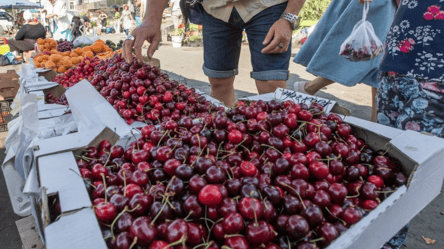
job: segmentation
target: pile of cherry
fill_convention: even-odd
[[[141,129],[141,136],[126,148],[103,141],[96,147],[89,147],[77,162],[93,202],[95,212],[109,248],[119,249],[138,248],[160,249],[165,248],[224,248],[228,249],[261,248],[295,248],[302,249],[326,247],[342,233],[356,223],[398,187],[406,182],[406,178],[401,172],[402,167],[398,160],[389,157],[385,151],[374,151],[362,140],[354,136],[351,126],[347,124],[336,114],[324,115],[322,106],[316,103],[309,106],[288,101],[283,103],[258,101],[247,104],[241,102],[232,110],[205,115],[199,124],[193,124],[191,117],[182,117],[177,121],[169,120],[157,128],[151,124]]]
[[[158,68],[145,64],[138,63],[137,60],[131,65],[127,64],[121,56],[117,54],[111,58],[106,60],[93,59],[90,63],[81,62],[75,69],[68,70],[65,74],[56,77],[56,81],[65,87],[71,87],[83,79],[86,78],[100,93],[118,112],[121,117],[129,124],[135,121],[144,122],[147,124],[159,124],[171,120],[178,121],[185,116],[193,118],[201,117],[205,114],[225,109],[221,107],[216,107],[203,96],[195,92],[195,88],[188,88],[184,85],[180,85],[177,81],[169,80],[169,76],[161,72]]]
[[[90,80],[94,73],[95,66],[99,64],[101,60],[100,59],[96,57],[93,58],[85,57],[82,62],[78,63],[75,67],[71,68],[64,73],[65,74],[60,74],[55,77],[54,81],[63,86],[66,88],[71,87],[78,83],[79,82],[84,79]]]

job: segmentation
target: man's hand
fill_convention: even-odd
[[[264,41],[263,40],[263,45],[268,45],[260,51],[265,54],[269,54],[282,53],[286,52],[288,49],[292,34],[292,28],[289,21],[282,19],[277,20],[270,29]],[[282,43],[282,48],[278,46]]]
[[[145,40],[150,43],[147,53],[148,59],[152,59],[153,55],[157,48],[161,40],[161,32],[160,27],[154,27],[157,25],[152,25],[148,22],[143,22],[139,27],[134,30],[131,34],[136,39],[132,40],[125,40],[123,48],[123,54],[126,61],[130,64],[133,62],[132,55],[132,48],[134,47],[137,59],[141,62],[143,61],[142,54],[142,47]]]

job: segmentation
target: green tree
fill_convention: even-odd
[[[319,20],[324,12],[325,12],[331,2],[331,0],[307,0],[304,5],[299,14],[299,17],[300,15],[302,21],[307,20]]]

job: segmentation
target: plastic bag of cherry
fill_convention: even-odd
[[[383,44],[380,39],[376,35],[372,24],[368,21],[366,19],[369,7],[369,3],[365,1],[364,6],[363,15],[363,19],[358,22],[354,27],[353,30],[349,36],[342,44],[340,47],[340,55],[345,58],[351,61],[366,61],[374,59],[381,54],[384,50]]]
[[[314,103],[309,106],[288,101],[281,103],[273,100],[269,102],[259,101],[246,104],[240,101],[234,109],[205,115],[199,123],[194,123],[190,117],[183,117],[178,121],[170,120],[162,123],[160,127],[148,125],[141,129],[141,136],[126,148],[103,141],[96,147],[87,148],[77,162],[94,206],[94,210],[109,248],[147,248],[151,249],[174,248],[199,248],[203,249],[232,248],[240,249],[259,248],[275,249],[282,248],[313,249],[325,247],[374,209],[391,193],[406,182],[400,162],[388,156],[387,151],[375,151],[363,140],[354,136],[352,127],[335,114],[324,115],[321,104]]]

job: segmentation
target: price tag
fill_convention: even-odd
[[[281,101],[291,100],[295,102],[296,103],[304,103],[308,105],[309,106],[314,102],[318,103],[324,107],[324,111],[325,113],[329,113],[336,103],[336,101],[334,101],[327,99],[305,94],[298,92],[293,91],[286,89],[279,88],[275,91],[274,95],[274,99]]]

